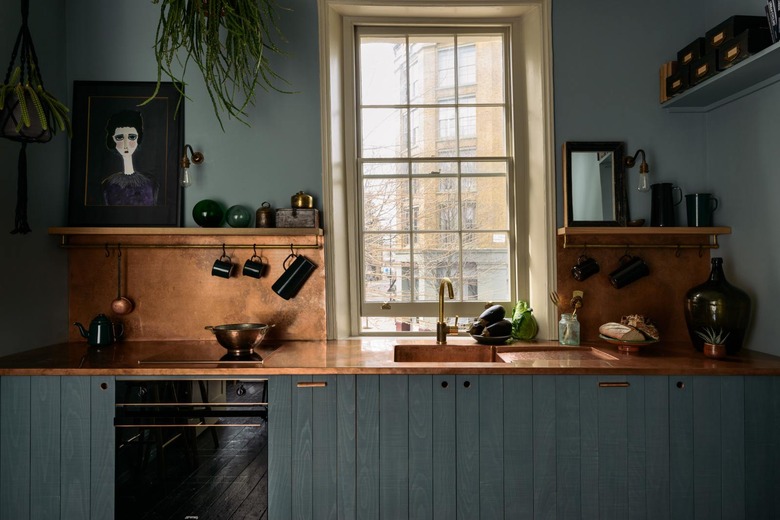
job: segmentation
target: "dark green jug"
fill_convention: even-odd
[[[728,334],[725,341],[727,354],[732,355],[739,351],[742,347],[750,319],[751,301],[747,293],[732,285],[726,280],[722,266],[722,258],[717,257],[711,259],[711,272],[708,280],[703,283],[692,288],[686,293],[685,302],[685,317],[690,337],[696,350],[703,351],[704,341],[698,333],[710,329],[717,333],[724,335]]]

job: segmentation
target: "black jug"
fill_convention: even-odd
[[[682,192],[680,188],[670,183],[657,183],[651,185],[651,215],[650,226],[661,227],[675,226],[675,215],[676,211],[675,207],[682,201]],[[679,199],[675,201],[674,190],[678,191]]]

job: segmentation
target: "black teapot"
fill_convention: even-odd
[[[103,314],[99,314],[91,321],[88,332],[78,321],[73,323],[79,330],[82,336],[87,339],[88,345],[101,346],[109,345],[122,338],[124,330],[121,323],[113,323]]]

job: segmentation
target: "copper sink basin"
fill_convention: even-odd
[[[619,359],[591,347],[582,346],[578,347],[564,346],[538,346],[504,345],[500,346],[479,344],[465,345],[449,344],[443,345],[431,344],[397,344],[394,348],[394,362],[441,363],[510,363],[516,361],[555,361],[559,360],[572,361],[611,361]]]
[[[409,344],[399,344],[394,346],[394,362],[453,363],[504,363],[502,359],[498,358],[495,346],[478,344],[468,345]]]

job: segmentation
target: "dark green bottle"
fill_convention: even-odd
[[[751,301],[747,293],[729,283],[725,277],[722,266],[722,257],[711,258],[711,272],[708,280],[688,291],[685,298],[685,317],[690,337],[696,350],[703,351],[704,341],[696,332],[702,332],[707,328],[727,336],[725,342],[727,354],[731,355],[739,351],[742,347],[750,319]]]

